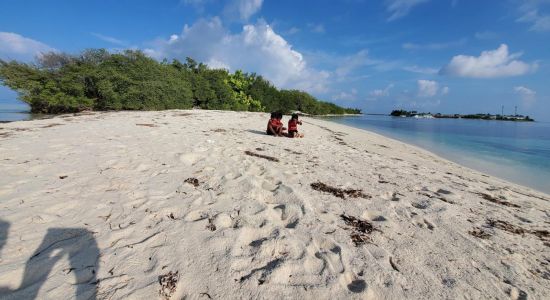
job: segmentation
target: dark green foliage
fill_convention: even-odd
[[[89,49],[77,56],[55,53],[49,53],[40,57],[35,65],[12,61],[8,62],[0,60],[0,82],[18,92],[20,99],[30,104],[33,113],[51,113],[74,112],[86,110],[141,110],[186,109],[194,107],[209,109],[246,111],[282,111],[286,113],[297,110],[309,114],[329,114],[360,113],[360,110],[343,108],[331,103],[319,101],[307,93],[295,90],[279,90],[263,77],[238,71],[232,74],[226,70],[210,69],[204,64],[187,57],[185,64],[177,60],[159,62],[138,51],[128,50],[121,53],[112,54],[103,49]]]
[[[414,115],[418,113],[415,111],[396,110],[394,110],[389,114],[392,116],[405,116],[409,117]]]

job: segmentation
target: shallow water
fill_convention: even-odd
[[[30,113],[30,107],[26,103],[16,100],[4,99],[0,99],[0,121],[13,121],[28,120],[32,119],[32,115]]]
[[[419,146],[450,160],[485,173],[542,191],[550,194],[550,123],[542,122],[514,122],[456,119],[421,119],[365,115],[354,117],[333,117],[328,119],[335,122],[372,131],[401,141]]]

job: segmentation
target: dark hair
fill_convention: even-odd
[[[299,114],[293,113],[291,117],[292,119],[296,119],[297,121],[298,117],[298,115]]]
[[[281,112],[276,112],[275,118],[280,119],[282,119],[283,115],[283,113]]]
[[[277,112],[271,112],[271,114],[270,118],[273,119],[277,117]]]

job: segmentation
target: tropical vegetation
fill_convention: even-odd
[[[118,53],[111,53],[103,49],[89,49],[77,55],[51,52],[42,55],[33,63],[0,60],[0,83],[18,92],[20,99],[29,104],[33,113],[54,113],[77,112],[87,110],[151,110],[199,108],[208,109],[246,111],[280,111],[286,113],[294,111],[317,115],[330,114],[361,113],[359,109],[346,109],[332,103],[320,101],[304,91],[279,89],[260,75],[245,73],[239,70],[232,73],[223,69],[213,69],[190,58],[183,63],[175,59],[170,62],[164,60],[160,62],[146,55],[140,51],[128,50]]]

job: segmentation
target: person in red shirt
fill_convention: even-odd
[[[303,137],[303,134],[298,133],[298,125],[302,125],[302,123],[298,118],[298,114],[292,114],[292,116],[288,123],[288,137],[292,138],[297,137]]]
[[[266,132],[268,135],[279,136],[285,136],[284,130],[285,130],[281,121],[282,117],[282,113],[278,112],[272,112],[271,115],[270,119],[267,124],[267,128]]]

